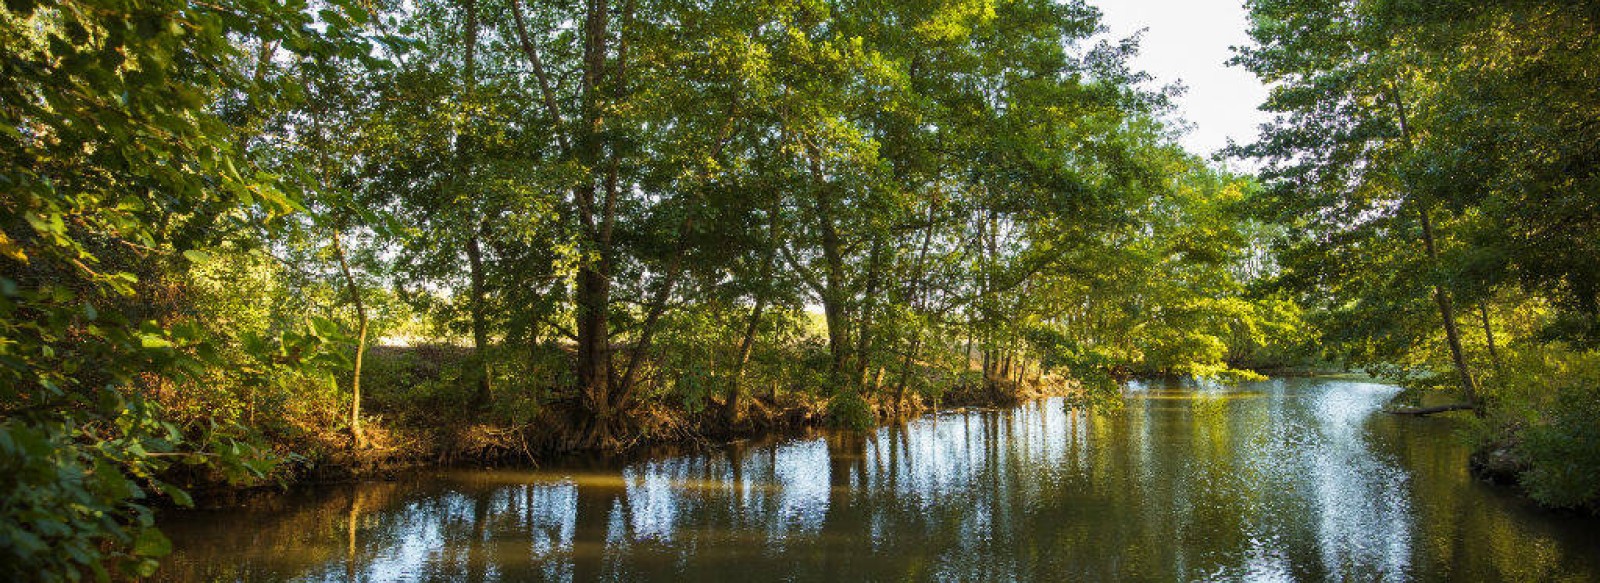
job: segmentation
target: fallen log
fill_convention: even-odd
[[[1385,413],[1400,415],[1423,416],[1439,413],[1462,410],[1474,410],[1475,406],[1464,403],[1454,403],[1454,404],[1404,409],[1383,409]]]

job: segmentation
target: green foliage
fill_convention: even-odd
[[[7,196],[0,203],[0,317],[0,414],[6,482],[0,516],[5,570],[15,579],[72,580],[87,576],[147,576],[169,545],[152,527],[146,500],[158,494],[185,504],[187,497],[158,477],[172,460],[205,463],[231,474],[259,476],[266,462],[227,432],[199,432],[167,422],[154,397],[196,382],[223,361],[203,328],[185,317],[183,271],[191,264],[205,264],[224,240],[299,207],[269,174],[258,172],[238,158],[234,130],[211,107],[219,100],[260,90],[233,68],[236,38],[251,37],[291,46],[298,55],[326,54],[346,31],[338,25],[313,30],[303,6],[90,0],[43,3],[8,2],[0,15],[0,128]],[[333,4],[321,18],[339,17],[341,5]]]
[[[844,390],[837,393],[830,398],[827,403],[827,414],[829,424],[836,427],[859,430],[866,430],[872,428],[877,421],[870,405],[855,391]]]
[[[116,430],[67,422],[56,424],[24,424],[9,420],[0,422],[0,470],[8,478],[0,483],[0,529],[0,574],[11,580],[74,580],[87,573],[104,580],[114,573],[126,577],[147,577],[156,567],[156,559],[170,552],[170,544],[153,526],[153,512],[147,503],[148,492],[160,492],[185,505],[188,495],[152,477],[168,463],[157,456],[173,455],[181,440],[175,427],[154,421],[148,408],[130,402],[123,415],[108,421]]]
[[[529,424],[557,407],[594,430],[578,446],[606,447],[632,441],[614,416],[718,418],[825,402],[831,423],[870,426],[876,407],[935,399],[954,386],[983,391],[1081,375],[1099,397],[1129,373],[1230,376],[1252,355],[1289,353],[1303,324],[1287,299],[1253,292],[1270,229],[1242,214],[1256,186],[1181,151],[1165,121],[1169,95],[1140,89],[1147,77],[1128,68],[1135,42],[1100,40],[1098,11],[1082,1],[945,1],[874,4],[551,2],[288,3],[73,0],[48,4],[19,0],[0,13],[0,112],[8,197],[0,202],[0,423],[12,439],[4,461],[29,480],[10,491],[4,519],[17,569],[70,579],[125,561],[142,573],[164,549],[141,504],[156,494],[182,498],[164,476],[248,482],[283,473],[282,460],[317,461],[364,446],[363,419],[372,425]],[[28,539],[72,541],[83,556],[48,555]]]
[[[1593,156],[1600,119],[1594,75],[1600,71],[1600,17],[1591,6],[1561,1],[1412,3],[1385,0],[1369,2],[1252,2],[1252,44],[1234,60],[1276,87],[1265,108],[1277,114],[1260,141],[1234,150],[1264,162],[1261,216],[1285,226],[1276,285],[1305,304],[1330,358],[1358,364],[1409,387],[1402,399],[1418,403],[1426,391],[1459,386],[1470,403],[1477,383],[1493,442],[1518,442],[1531,470],[1523,478],[1531,493],[1548,504],[1577,505],[1594,498],[1594,430],[1600,415],[1592,406],[1595,336],[1600,310],[1594,207],[1600,199],[1600,158]]]
[[[1592,351],[1575,350],[1561,343],[1525,342],[1506,347],[1500,374],[1494,377],[1489,396],[1493,405],[1485,423],[1487,430],[1478,437],[1481,446],[1492,447],[1504,442],[1512,444],[1514,456],[1528,468],[1520,477],[1521,484],[1533,498],[1547,505],[1562,507],[1595,507],[1600,498],[1600,423],[1600,355]]]
[[[1585,390],[1563,391],[1542,421],[1522,430],[1518,451],[1530,467],[1520,478],[1521,483],[1538,502],[1557,507],[1596,507],[1600,502],[1600,425],[1594,421],[1600,418],[1600,390],[1592,385]]]

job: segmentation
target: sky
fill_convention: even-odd
[[[1256,108],[1267,97],[1267,89],[1248,71],[1225,64],[1232,55],[1230,47],[1248,44],[1246,12],[1242,0],[1088,0],[1102,10],[1111,38],[1124,38],[1145,27],[1140,53],[1132,65],[1155,76],[1151,88],[1158,88],[1179,80],[1188,91],[1177,99],[1178,114],[1194,127],[1181,141],[1190,151],[1207,157],[1226,145],[1229,138],[1242,143],[1254,141],[1257,126],[1269,118]],[[1239,161],[1231,161],[1229,166],[1240,167]]]

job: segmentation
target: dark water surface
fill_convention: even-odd
[[[950,412],[865,434],[826,433],[774,442],[748,442],[700,453],[588,466],[548,466],[539,470],[428,472],[395,481],[326,488],[270,498],[243,509],[174,513],[161,517],[177,548],[159,577],[176,581],[603,580],[743,581],[1322,580],[1600,581],[1600,521],[1543,512],[1505,491],[1477,483],[1468,476],[1456,420],[1397,418],[1376,411],[1397,389],[1379,384],[1325,380],[1282,380],[1225,389],[1132,388],[1120,411],[1088,413],[1050,399],[1007,410]]]

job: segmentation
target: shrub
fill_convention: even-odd
[[[870,429],[874,424],[874,415],[869,405],[856,390],[840,390],[829,400],[827,408],[829,424],[836,427],[860,430]]]
[[[1520,479],[1520,483],[1536,501],[1555,507],[1596,507],[1600,500],[1600,391],[1590,388],[1586,390],[1568,390],[1559,395],[1553,408],[1547,412],[1544,422],[1528,427],[1524,431],[1517,451],[1530,466]]]

